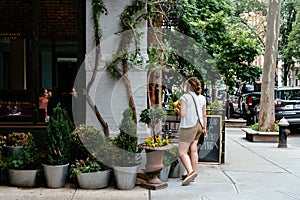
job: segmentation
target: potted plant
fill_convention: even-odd
[[[23,145],[23,149],[20,155],[13,155],[13,154],[3,158],[2,167],[6,169],[7,169],[7,173],[8,183],[11,185],[25,187],[33,187],[37,185],[38,175],[39,172],[41,167],[41,157],[38,149],[36,146],[34,138],[32,134],[28,132],[27,137],[27,144]]]
[[[75,175],[78,182],[80,188],[87,189],[97,189],[106,187],[109,185],[110,175],[110,170],[105,167],[102,163],[93,158],[87,157],[86,160],[80,159],[82,160],[76,160],[76,162],[75,163],[71,165],[71,177]]]
[[[2,161],[3,156],[4,158],[4,148],[6,145],[6,137],[2,135],[0,135],[0,164]]]
[[[160,180],[163,181],[167,181],[171,170],[171,166],[174,165],[172,164],[178,162],[179,155],[178,152],[178,146],[175,144],[170,144],[170,148],[165,151],[163,157],[163,166],[164,166],[162,170],[159,175]]]
[[[70,152],[72,136],[72,125],[67,111],[60,106],[59,102],[56,107],[53,109],[53,113],[50,118],[47,128],[45,139],[46,154],[45,159],[43,163],[43,169],[46,181],[48,187],[53,188],[58,188],[64,186],[67,174],[70,160]]]
[[[161,131],[161,126],[159,126],[159,124],[166,116],[166,112],[164,108],[156,107],[151,107],[153,108],[145,109],[143,110],[140,115],[140,122],[142,122],[146,124],[150,127],[152,136],[152,137],[156,142],[156,136],[158,136],[160,131]],[[160,146],[162,146],[161,144]]]
[[[164,167],[163,163],[163,159],[164,151],[170,148],[169,144],[168,135],[161,134],[162,127],[160,122],[165,118],[166,114],[165,109],[158,107],[152,107],[154,108],[145,109],[141,112],[140,117],[140,121],[145,123],[149,126],[151,130],[151,134],[149,137],[145,138],[143,143],[139,145],[139,149],[145,149],[146,153],[146,171],[150,177],[147,181],[147,185],[145,185],[146,188],[155,189],[159,189],[167,187],[167,184],[162,182],[159,178],[159,173]]]
[[[4,155],[4,149],[6,145],[6,136],[0,135],[0,183],[3,182],[7,181],[6,180],[6,175],[5,170],[2,166],[3,159]]]
[[[178,151],[178,144],[172,144],[172,146],[168,151],[167,149],[166,154],[170,156],[170,166],[169,177],[174,178],[178,178],[182,177],[183,174],[186,174],[186,170],[179,156]]]
[[[70,174],[71,178],[76,177],[78,183],[80,188],[89,189],[94,189],[107,187],[109,185],[110,173],[110,169],[100,161],[106,159],[110,154],[108,152],[109,144],[107,140],[100,130],[95,129],[93,126],[87,126],[82,124],[74,130],[72,134],[72,150],[74,157],[75,161],[71,165]]]
[[[207,114],[210,115],[223,115],[225,110],[224,109],[222,103],[218,102],[220,101],[216,99],[217,100],[215,100],[209,105],[207,105]]]
[[[13,132],[9,134],[8,135],[6,139],[6,143],[5,147],[6,155],[8,156],[12,155],[16,155],[16,156],[21,154],[23,147],[23,146],[28,144],[28,134],[30,133],[20,132]]]
[[[123,118],[119,127],[120,133],[116,138],[111,139],[113,151],[114,152],[113,157],[113,166],[116,183],[117,188],[127,190],[133,189],[135,186],[136,179],[140,163],[140,155],[138,151],[137,144],[137,132],[136,125],[133,119],[133,115],[130,107],[123,112]]]

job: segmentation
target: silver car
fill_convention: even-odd
[[[278,121],[283,118],[283,117],[287,119],[289,123],[292,130],[297,130],[294,128],[296,128],[300,127],[300,87],[280,87],[275,89],[275,120]]]

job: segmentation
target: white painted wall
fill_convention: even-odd
[[[122,119],[123,110],[129,107],[127,94],[124,82],[121,80],[112,79],[111,75],[105,70],[106,63],[111,61],[112,56],[118,45],[121,37],[115,34],[121,30],[119,17],[125,6],[131,2],[130,0],[106,0],[104,1],[109,13],[107,16],[103,15],[100,19],[101,27],[102,31],[101,50],[102,57],[100,63],[100,68],[97,74],[96,79],[90,91],[90,95],[100,111],[101,114],[109,125],[111,136],[119,133],[118,127]],[[139,117],[140,112],[147,107],[147,90],[146,86],[147,80],[147,72],[144,66],[133,66],[131,65],[129,74],[135,103],[137,110],[137,114]],[[86,83],[87,85],[92,75],[95,64],[95,47],[93,38],[94,32],[92,17],[91,0],[88,0],[86,4],[87,11],[86,14],[86,57],[85,61],[86,77]],[[97,128],[101,128],[97,119],[90,107],[87,104],[86,113],[86,123],[93,125]],[[145,125],[140,123],[138,127],[139,135],[147,135],[147,130]],[[147,37],[146,32],[139,48],[143,49],[146,57]],[[142,27],[142,31],[147,30],[146,21]]]

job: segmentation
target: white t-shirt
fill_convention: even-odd
[[[193,98],[194,97],[196,104],[200,120],[200,121],[203,127],[203,119],[202,110],[203,106],[206,106],[206,100],[204,96],[200,94],[201,95],[197,95],[193,92],[189,92],[189,94],[187,93],[183,95],[180,99],[180,100],[185,102],[186,104],[186,112],[185,116],[181,117],[180,126],[180,128],[190,128],[195,126],[197,122],[198,118]],[[193,97],[191,96],[192,94],[193,96]]]

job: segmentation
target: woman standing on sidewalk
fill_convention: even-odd
[[[181,117],[179,129],[179,139],[178,150],[181,160],[187,171],[186,177],[182,183],[183,186],[188,185],[197,175],[196,171],[198,162],[198,148],[197,144],[201,134],[205,134],[203,135],[206,136],[206,126],[207,122],[206,111],[206,102],[205,98],[201,93],[201,83],[196,77],[192,77],[187,80],[186,84],[186,92],[180,99],[180,115]]]

